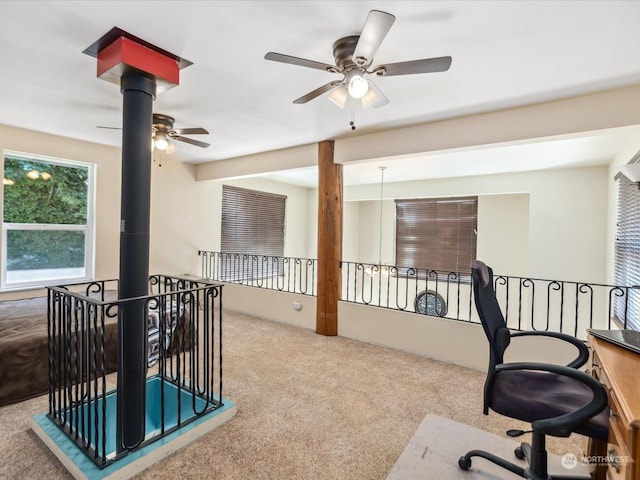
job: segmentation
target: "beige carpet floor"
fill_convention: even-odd
[[[483,416],[481,402],[484,373],[340,337],[324,337],[309,330],[225,311],[223,322],[223,396],[237,403],[238,413],[231,421],[161,461],[136,477],[147,479],[341,479],[385,479],[425,416],[434,414],[502,436],[508,428],[521,428],[526,425],[493,414]],[[47,410],[47,396],[0,408],[0,479],[71,479],[61,465],[29,428],[30,416]],[[554,454],[581,453],[582,437],[566,439],[549,439],[549,448]]]

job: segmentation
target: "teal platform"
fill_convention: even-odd
[[[223,399],[224,405],[213,411],[195,419],[171,433],[148,444],[132,452],[101,469],[44,413],[36,415],[32,418],[32,429],[43,441],[76,479],[88,479],[92,480],[129,478],[159,461],[167,455],[223,424],[235,416],[237,409],[236,405],[227,399]],[[193,397],[187,390],[181,389],[179,394],[176,386],[164,381],[165,415],[165,432],[178,425],[178,398],[180,398],[180,419],[182,424],[196,416],[193,410],[194,400],[197,411],[204,411],[206,404],[205,400],[198,396]],[[159,377],[150,377],[147,381],[146,435],[144,440],[148,440],[159,434],[161,426],[160,388],[162,383]],[[113,459],[115,455],[115,440],[117,392],[112,392],[106,395],[106,447],[107,459]],[[80,419],[93,425],[95,408],[93,404],[86,404],[67,414],[80,415]],[[98,401],[98,424],[102,426],[102,397]]]

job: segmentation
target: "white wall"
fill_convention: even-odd
[[[480,242],[477,256],[505,269],[505,274],[597,283],[605,281],[607,260],[606,254],[608,179],[608,167],[589,167],[585,168],[551,170],[509,174],[391,183],[385,185],[385,198],[411,198],[477,195],[484,198],[479,205],[479,229],[483,229],[483,234],[493,233]],[[375,197],[379,187],[374,185],[345,188],[345,201],[369,200]],[[361,208],[360,221],[371,235],[367,238],[377,238],[376,230],[379,220],[375,219],[375,208]],[[528,218],[519,218],[527,209],[526,197],[528,197]],[[523,253],[528,243],[526,259]],[[360,229],[361,240],[364,230]]]
[[[195,237],[198,241],[199,248],[205,250],[220,251],[220,237],[222,188],[224,184],[253,190],[286,195],[285,242],[284,255],[293,257],[316,258],[315,250],[309,252],[310,238],[310,233],[314,231],[313,225],[317,222],[317,215],[310,216],[309,211],[309,189],[271,180],[256,177],[241,179],[199,181],[195,186],[197,202],[200,213],[200,224]]]

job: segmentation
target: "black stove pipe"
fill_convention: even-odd
[[[123,96],[123,118],[120,247],[119,296],[120,300],[148,295],[151,162],[152,105],[156,94],[156,81],[138,72],[124,74],[121,79],[121,92]],[[119,345],[118,360],[117,451],[137,446],[144,440],[145,432],[147,316],[145,299],[121,302],[118,327]]]

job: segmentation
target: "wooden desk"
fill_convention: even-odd
[[[609,465],[606,472],[606,480],[640,480],[640,355],[600,339],[589,335],[588,343],[592,351],[592,361],[591,365],[592,375],[597,378],[607,387],[611,411],[609,436],[606,455]]]

